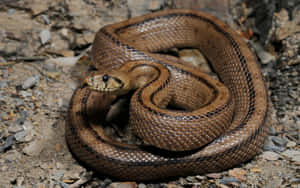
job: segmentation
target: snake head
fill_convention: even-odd
[[[130,80],[126,74],[122,72],[116,71],[108,71],[106,72],[94,72],[89,75],[84,79],[84,83],[87,84],[90,89],[101,92],[106,93],[117,95],[119,95],[127,93],[131,88]]]

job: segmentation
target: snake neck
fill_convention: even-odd
[[[165,82],[171,75],[168,69],[161,64],[149,61],[130,61],[122,66],[118,69],[110,70],[111,69],[105,70],[105,69],[98,71],[94,72],[89,75],[84,79],[84,83],[87,84],[90,89],[100,92],[113,95],[118,95],[118,96],[126,94],[130,91],[145,87],[147,85],[155,85],[151,88],[155,88],[155,86]]]

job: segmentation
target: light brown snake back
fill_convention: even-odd
[[[208,59],[221,80],[228,88],[234,101],[234,116],[228,129],[213,141],[198,150],[177,153],[132,146],[115,143],[105,136],[102,129],[93,125],[91,118],[99,113],[100,106],[105,107],[114,99],[110,96],[106,96],[83,87],[77,89],[74,93],[70,106],[66,128],[66,136],[68,144],[75,155],[94,169],[102,173],[125,180],[146,180],[159,179],[172,176],[182,176],[220,171],[234,166],[250,159],[261,151],[268,128],[268,100],[267,93],[259,67],[254,56],[241,37],[225,24],[214,17],[202,12],[190,10],[166,10],[131,19],[126,21],[104,27],[96,35],[92,50],[92,58],[98,68],[108,67],[117,68],[130,61],[153,61],[167,67],[177,75],[178,87],[185,86],[184,75],[197,77],[198,73],[182,66],[170,64],[168,60],[152,53],[175,47],[187,47],[198,48]],[[216,121],[222,121],[222,108],[217,108],[216,112],[206,114],[207,120],[216,118]],[[158,110],[149,109],[145,102],[144,110],[149,114],[157,114]],[[178,97],[185,96],[179,93]],[[191,131],[183,129],[182,131]]]

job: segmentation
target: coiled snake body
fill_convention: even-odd
[[[226,25],[214,17],[202,12],[191,10],[166,10],[131,19],[101,28],[95,38],[92,50],[92,57],[96,67],[100,69],[118,69],[127,72],[122,74],[121,78],[106,74],[92,75],[86,80],[95,88],[80,87],[75,91],[71,101],[66,128],[66,137],[70,148],[77,157],[97,171],[125,180],[146,180],[159,179],[172,176],[182,176],[212,172],[232,167],[248,160],[260,152],[267,132],[268,102],[267,92],[258,66],[255,57],[242,39]],[[109,84],[116,87],[137,89],[131,99],[130,112],[130,123],[135,129],[136,134],[150,144],[159,148],[136,146],[128,145],[114,141],[105,135],[101,126],[94,125],[92,119],[104,116],[109,105],[115,98]],[[223,84],[188,66],[176,58],[154,54],[173,47],[187,47],[198,48],[208,58]],[[187,110],[183,111],[165,109],[167,104],[173,102]],[[130,87],[124,83],[130,75],[135,75],[134,79],[138,84],[131,84]],[[104,87],[105,93],[93,91],[99,87]],[[102,79],[101,83],[93,79]],[[151,75],[147,73],[150,68]]]

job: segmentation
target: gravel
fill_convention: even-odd
[[[275,185],[279,187],[297,187],[300,183],[298,174],[299,166],[300,84],[300,58],[299,54],[300,36],[298,28],[295,24],[298,20],[299,4],[292,0],[281,1],[277,0],[267,1],[233,1],[231,7],[223,2],[196,0],[192,2],[165,0],[146,1],[130,0],[101,1],[85,0],[66,1],[62,0],[53,1],[49,0],[41,1],[25,0],[23,1],[6,1],[0,4],[0,155],[0,187],[86,187],[131,186],[141,188],[166,187],[170,188],[195,187],[271,187]],[[89,48],[98,29],[106,24],[118,22],[133,16],[171,7],[203,9],[207,10],[216,9],[218,13],[225,14],[222,18],[231,21],[229,25],[241,34],[252,30],[253,36],[247,37],[258,56],[274,108],[271,118],[274,122],[262,154],[250,161],[235,168],[218,173],[176,178],[159,182],[131,182],[127,183],[114,179],[99,176],[82,164],[78,164],[69,151],[65,140],[64,129],[67,109],[71,95],[79,82],[80,76],[75,78],[73,72],[77,72],[82,77],[87,69],[80,65],[87,67]],[[191,49],[185,50],[177,49],[179,57],[185,58],[195,64],[207,60],[196,50]],[[210,67],[203,67],[206,72]]]

